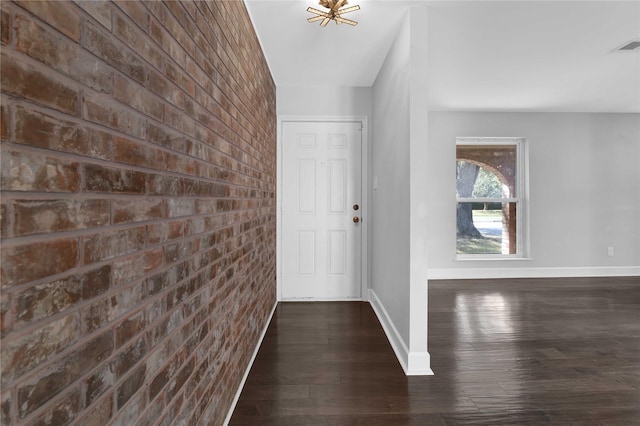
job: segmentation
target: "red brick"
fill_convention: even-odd
[[[9,11],[4,10],[0,10],[0,42],[5,45],[10,43],[11,39],[11,15]]]
[[[82,296],[83,300],[88,300],[104,293],[110,288],[111,282],[111,272],[112,268],[109,264],[100,268],[93,270],[82,275],[81,284],[82,282]]]
[[[83,39],[83,46],[100,58],[136,81],[143,84],[146,80],[148,71],[144,63],[137,55],[133,53],[122,43],[116,40],[102,29],[88,20],[85,26],[85,36]]]
[[[148,198],[141,200],[116,200],[112,201],[113,215],[113,223],[116,224],[155,220],[166,217],[164,201],[161,199]]]
[[[96,95],[85,91],[83,97],[83,116],[89,121],[100,124],[138,138],[144,139],[146,135],[146,121],[145,117],[131,110],[123,108],[121,104],[113,101],[103,95]]]
[[[3,339],[1,365],[2,363],[2,383],[7,384],[26,372],[31,370],[54,355],[64,350],[78,339],[79,333],[78,324],[74,316],[70,315],[51,322],[38,329],[32,331],[28,334],[18,338],[9,339]]]
[[[40,0],[21,0],[18,4],[40,18],[42,21],[46,22],[53,27],[75,41],[79,41],[80,37],[80,27],[81,23],[78,10],[74,5],[68,2],[62,2],[50,0],[46,1]]]
[[[113,72],[106,64],[76,44],[53,32],[27,17],[20,14],[16,16],[16,49],[66,75],[96,90],[103,92],[111,92]]]
[[[173,221],[171,222],[164,222],[160,224],[153,224],[147,225],[147,243],[150,245],[162,243],[179,238],[183,235],[183,221]]]
[[[84,257],[83,262],[86,264],[105,260],[135,252],[142,249],[145,243],[145,227],[137,227],[118,231],[109,231],[85,237],[83,247]]]
[[[165,62],[165,70],[166,76],[185,92],[188,95],[192,97],[195,96],[195,83],[191,77],[181,68],[177,66],[169,61]]]
[[[67,2],[59,9],[72,8],[82,23],[80,44],[53,28],[60,26],[22,8],[18,1],[0,4],[10,24],[2,54],[11,67],[28,66],[27,71],[78,92],[76,113],[61,107],[58,93],[23,92],[13,87],[0,95],[3,145],[2,186],[11,193],[0,205],[4,220],[3,249],[9,248],[11,263],[3,262],[2,278],[18,276],[25,282],[1,292],[2,337],[14,340],[65,316],[74,316],[79,339],[12,380],[2,400],[5,421],[30,424],[50,415],[54,422],[80,424],[198,424],[225,416],[259,334],[275,300],[275,87],[242,2],[186,2]],[[15,246],[69,239],[68,233],[77,234],[75,264],[53,266],[50,260],[17,272]],[[100,200],[109,200],[108,222],[103,212],[78,218],[82,205]],[[80,412],[63,401],[81,392]],[[34,220],[39,214],[50,220]],[[57,191],[55,196],[38,193]],[[14,191],[33,192],[21,196]]]
[[[163,106],[160,98],[155,95],[143,86],[136,84],[125,78],[117,76],[115,82],[114,97],[124,104],[142,113],[159,121],[163,121]]]
[[[2,97],[0,107],[0,140],[5,141],[9,139],[9,108],[5,103],[6,101],[4,97]]]
[[[201,176],[206,176],[205,171],[206,170],[213,167],[208,164],[209,160],[209,156],[212,155],[212,150],[204,144],[198,141],[194,141],[190,139],[187,139],[185,152],[189,155],[200,159],[203,161],[207,161],[201,169]]]
[[[13,313],[11,295],[8,293],[0,292],[0,336],[3,336],[11,330],[13,326]]]
[[[164,116],[164,123],[168,126],[190,136],[195,136],[195,120],[186,114],[181,111],[175,109],[165,105]]]
[[[171,378],[173,372],[169,370],[169,365],[168,367],[163,368],[157,376],[153,379],[149,385],[149,399],[152,400],[162,391],[167,384]]]
[[[117,379],[124,377],[145,355],[147,351],[147,344],[145,336],[141,336],[132,344],[119,353],[110,364],[110,369]]]
[[[212,80],[208,74],[192,59],[188,57],[186,60],[186,70],[187,74],[191,76],[196,82],[199,86],[207,92],[210,91],[210,87],[213,85]]]
[[[115,193],[144,194],[146,190],[146,175],[140,172],[123,169],[114,169],[92,164],[88,164],[84,166],[85,180],[85,187],[87,192]]]
[[[87,414],[78,421],[78,425],[89,426],[103,426],[109,423],[113,413],[113,395],[110,394],[93,405],[87,407],[85,411]]]
[[[182,178],[181,181],[182,191],[183,195],[188,196],[193,196],[199,194],[199,181],[192,179],[188,179]]]
[[[79,115],[79,91],[71,82],[66,81],[41,68],[37,67],[7,50],[3,49],[0,61],[0,79],[3,92],[12,95],[30,100],[45,106],[48,106],[73,115]]]
[[[131,18],[131,20],[145,32],[147,32],[148,25],[149,19],[149,13],[145,7],[145,3],[134,0],[116,1],[116,6],[127,15]]]
[[[181,27],[183,28],[193,37],[194,30],[193,22],[193,18],[189,16],[186,9],[187,5],[180,3],[178,4],[167,4],[167,7],[176,18]],[[191,9],[192,13],[195,9]],[[194,6],[193,4],[189,6]]]
[[[58,425],[69,424],[78,414],[82,408],[80,393],[80,389],[74,389],[72,392],[57,400],[52,402],[47,408],[46,412],[38,416],[28,424],[31,426],[39,426]]]
[[[149,27],[149,33],[152,39],[155,40],[168,55],[168,58],[167,62],[171,60],[176,62],[179,66],[184,67],[185,63],[186,53],[183,47],[167,32],[165,28],[154,19],[151,19]]]
[[[184,199],[170,199],[168,202],[168,216],[172,218],[182,216],[189,216],[194,214],[195,210],[195,205],[194,200]]]
[[[165,21],[166,7],[162,2],[145,2],[145,6],[149,11],[151,13],[151,17],[150,21],[153,21],[153,15],[161,23]]]
[[[217,198],[230,196],[229,190],[228,186],[216,183],[210,182],[203,182],[199,182],[197,195],[204,197],[215,197]]]
[[[148,86],[150,90],[167,101],[181,109],[183,109],[185,104],[185,98],[184,93],[165,77],[157,71],[151,69],[149,76]]]
[[[107,29],[111,30],[112,26],[111,17],[111,2],[98,1],[74,0],[74,3],[81,8],[90,16]]]
[[[118,293],[113,296],[110,301],[111,305],[108,314],[109,321],[111,321],[125,315],[135,309],[140,308],[147,294],[143,283],[137,283],[133,284],[128,287],[124,286],[130,283],[116,282],[114,277],[114,286],[119,285]]]
[[[115,305],[115,299],[114,297],[97,300],[89,306],[82,309],[81,313],[83,330],[88,336],[107,324],[110,320],[110,310],[112,306],[112,301]]]
[[[132,256],[114,262],[113,269],[113,285],[116,286],[124,285],[135,281],[147,274],[154,271],[162,265],[163,253],[161,247],[144,252],[139,252]]]
[[[71,308],[81,301],[90,299],[108,290],[110,285],[110,265],[84,273],[80,273],[56,280],[27,288],[16,295],[17,313],[17,320],[24,322],[35,322]]]
[[[0,424],[5,425],[9,425],[11,422],[11,415],[12,411],[11,406],[12,404],[11,393],[7,391],[2,393],[0,400]]]
[[[159,299],[147,304],[145,308],[145,320],[147,324],[153,323],[163,316],[166,312],[165,304],[163,299]],[[156,281],[151,282],[155,277],[148,279],[146,284],[147,286],[149,296],[155,294],[162,289],[159,289],[154,292],[155,288],[152,286],[158,282]]]
[[[176,151],[185,151],[185,136],[176,132],[169,131],[165,126],[160,126],[153,123],[149,123],[147,135],[149,141],[158,144]]]
[[[181,406],[184,402],[184,396],[179,395],[169,406],[165,411],[165,413],[158,424],[161,426],[169,426],[177,424],[181,421],[185,424],[188,424],[187,420],[178,418],[185,408]]]
[[[144,314],[145,313],[141,312],[136,315],[132,317],[125,319],[120,325],[116,327],[115,331],[116,345],[116,349],[128,342],[132,338],[138,334],[145,329],[146,324],[144,318]]]
[[[138,167],[160,170],[165,169],[165,154],[161,150],[124,138],[116,137],[113,144],[113,157],[114,161]]]
[[[181,45],[188,55],[194,56],[195,44],[192,38],[178,20],[174,17],[173,13],[168,11],[165,16],[164,27],[167,32]],[[166,2],[165,6],[171,10],[173,6],[177,6]]]
[[[138,420],[141,414],[145,411],[147,404],[146,396],[144,392],[138,392],[137,394],[133,395],[128,403],[114,415],[114,418],[111,424],[115,426],[125,426],[138,424]]]
[[[166,195],[170,194],[176,196],[183,194],[182,187],[182,181],[178,178],[172,176],[160,175],[149,175],[148,180],[148,195]]]
[[[13,205],[14,217],[13,223],[15,236],[21,236],[45,233],[51,233],[99,227],[110,224],[109,200],[44,200],[40,201],[16,200]]]
[[[195,287],[193,282],[190,280],[174,288],[174,290],[170,291],[167,296],[167,307],[169,310],[180,304],[190,297],[193,293]]]
[[[99,364],[109,356],[113,350],[113,331],[107,331],[88,342],[64,357],[51,364],[39,374],[20,384],[17,391],[19,416],[23,418],[30,413],[44,404],[73,382],[80,375]]]
[[[135,370],[118,388],[116,394],[116,400],[118,409],[121,409],[129,400],[142,386],[145,379],[146,365],[143,364]]]
[[[2,254],[2,286],[8,286],[20,284],[66,271],[78,265],[79,249],[77,239],[59,239],[53,241],[35,242],[17,246],[3,247]]]
[[[213,199],[200,199],[196,201],[196,213],[200,215],[210,215],[216,213],[217,200]]]
[[[178,155],[170,153],[167,153],[166,158],[166,170],[174,172],[183,174],[198,175],[198,164],[196,160],[190,157],[183,155]]]
[[[134,7],[141,8],[141,14],[146,15],[135,20],[135,24],[120,13],[114,13],[113,33],[130,47],[138,54],[158,69],[162,69],[164,62],[164,56],[161,51],[157,48],[155,44],[137,25],[144,25],[146,28],[146,22],[148,22],[148,13],[141,3]],[[131,4],[134,2],[123,2],[124,4],[128,3]]]
[[[180,364],[180,358],[174,358],[171,362],[164,367],[153,379],[150,383],[149,388],[149,397],[151,401],[167,386],[171,379],[179,368]]]
[[[115,381],[114,376],[110,369],[109,364],[106,364],[92,374],[84,381],[85,397],[85,405],[89,406],[95,402],[101,395],[112,386]],[[107,398],[111,401],[111,396]]]
[[[28,288],[20,293],[16,296],[17,312],[17,320],[25,322],[34,322],[71,308],[81,300],[82,296],[81,277],[74,274],[73,276]]]
[[[54,192],[77,192],[79,188],[80,176],[77,164],[31,153],[22,153],[3,150],[2,154],[1,181],[2,190],[23,191]]]
[[[184,384],[193,371],[195,363],[194,362],[194,358],[191,358],[182,368],[177,374],[174,379],[170,382],[168,387],[166,391],[168,399],[170,399],[174,397]]]
[[[4,200],[0,200],[0,238],[4,239],[10,236],[9,231],[9,219],[7,213],[7,206]]]
[[[67,120],[45,113],[33,110],[20,106],[15,107],[15,142],[22,144],[58,151],[78,154],[95,158],[106,159],[110,158],[111,144],[111,136],[107,133]]]
[[[179,327],[184,319],[184,315],[181,309],[174,309],[170,316],[161,321],[159,324],[149,331],[149,343],[153,346],[157,345],[160,342],[174,330]],[[178,348],[168,348],[166,353],[172,353]],[[183,342],[177,342],[176,346],[182,348],[181,343]]]

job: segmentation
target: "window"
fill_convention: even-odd
[[[524,235],[526,212],[525,202],[526,198],[524,139],[518,138],[458,138],[456,149],[456,186],[457,208],[456,214],[457,238],[456,250],[458,259],[469,258],[523,258],[525,254],[525,247]]]

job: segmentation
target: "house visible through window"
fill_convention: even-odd
[[[524,257],[524,248],[523,233],[525,216],[524,147],[524,140],[520,138],[458,138],[456,149],[457,241],[456,248],[458,258],[479,258]]]

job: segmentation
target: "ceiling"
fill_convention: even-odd
[[[350,5],[360,4],[361,10],[344,16],[359,22],[356,27],[331,23],[324,28],[305,20],[313,15],[305,11],[308,6],[319,8],[316,0],[245,0],[277,86],[372,86],[389,49],[410,7],[426,6],[428,10],[428,39],[429,65],[428,73],[429,105],[431,110],[610,112],[640,112],[640,49],[630,52],[614,52],[616,48],[634,39],[640,40],[640,0],[624,1],[454,1],[350,0]]]

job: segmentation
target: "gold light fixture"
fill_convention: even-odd
[[[318,15],[314,17],[308,18],[307,21],[311,23],[321,20],[320,26],[324,27],[328,24],[330,20],[334,20],[336,24],[345,23],[353,26],[357,25],[357,22],[352,20],[343,18],[341,15],[361,9],[359,5],[343,8],[348,4],[348,0],[320,0],[318,4],[330,10],[327,12],[310,7],[308,7],[306,11]]]

